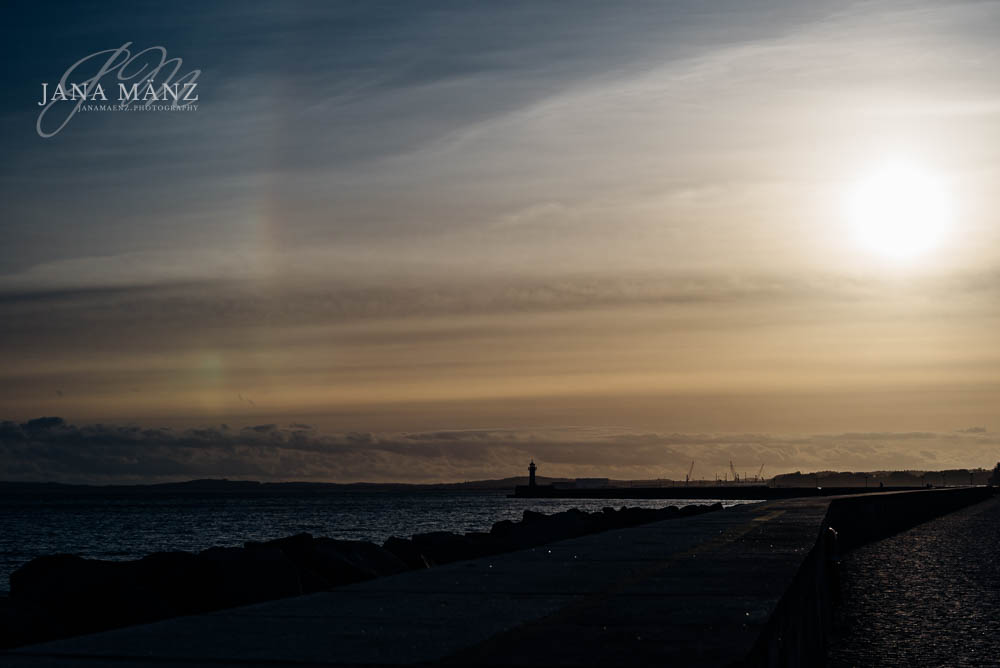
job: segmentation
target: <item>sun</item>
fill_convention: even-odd
[[[932,171],[914,162],[896,160],[886,162],[873,169],[859,179],[848,192],[847,203],[848,217],[855,241],[864,249],[889,260],[906,261],[923,255],[942,244],[951,223],[951,202],[943,179]]]

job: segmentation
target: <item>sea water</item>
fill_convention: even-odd
[[[711,504],[716,500],[563,499],[512,499],[503,491],[341,491],[318,494],[279,492],[229,493],[134,494],[93,492],[82,494],[54,493],[0,494],[0,591],[9,591],[9,574],[36,556],[61,553],[106,560],[134,560],[152,552],[178,550],[196,552],[214,546],[238,546],[247,541],[269,540],[303,532],[335,538],[381,542],[391,536],[407,537],[427,531],[484,532],[499,520],[519,520],[526,509],[550,514],[573,508],[595,512],[606,506],[658,508],[670,505]],[[727,507],[744,501],[720,501]]]

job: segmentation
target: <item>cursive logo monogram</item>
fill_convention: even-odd
[[[193,110],[199,98],[197,80],[202,70],[193,69],[183,74],[179,73],[183,63],[181,58],[168,58],[166,49],[161,46],[153,46],[133,54],[129,48],[133,42],[127,42],[120,47],[96,52],[82,58],[68,68],[50,92],[48,82],[42,82],[40,110],[36,123],[36,131],[41,138],[50,138],[58,134],[87,103],[108,102],[109,93],[118,101],[112,105],[94,105],[101,109],[123,111],[131,109]],[[56,107],[63,113],[56,115]]]

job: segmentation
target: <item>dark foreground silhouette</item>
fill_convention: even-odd
[[[411,539],[390,538],[381,546],[368,542],[318,538],[306,533],[270,541],[246,543],[244,547],[212,548],[196,554],[185,552],[161,552],[133,561],[116,562],[86,559],[69,554],[38,557],[10,575],[11,594],[0,609],[0,646],[8,647],[309,593],[415,569],[533,547],[557,540],[652,522],[689,516],[721,509],[721,503],[708,506],[667,507],[660,509],[624,508],[592,513],[575,510],[550,515],[524,510],[522,522],[502,521],[494,524],[489,533],[434,532],[414,535]]]

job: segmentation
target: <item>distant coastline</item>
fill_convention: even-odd
[[[345,492],[369,492],[476,491],[510,491],[519,486],[528,484],[528,476],[514,476],[505,478],[443,483],[357,482],[345,483],[293,481],[283,482],[267,482],[218,478],[156,483],[102,484],[79,484],[44,481],[0,481],[0,494],[37,493],[57,493],[77,494],[100,493],[144,494],[223,493],[280,493],[315,494]],[[985,468],[935,471],[917,470],[887,471],[823,471],[807,473],[798,472],[781,474],[754,482],[774,487],[880,487],[906,487],[987,485],[993,472]],[[624,480],[608,479],[605,484],[612,488],[649,487],[708,487],[726,483],[721,480],[692,480],[688,482],[664,478],[643,480]],[[537,476],[537,485],[572,484],[576,478]]]
[[[527,476],[500,479],[450,483],[384,483],[366,482],[344,483],[312,482],[265,482],[246,480],[212,479],[202,479],[178,482],[143,484],[107,484],[101,485],[40,482],[0,481],[0,494],[11,493],[56,493],[81,494],[96,493],[177,494],[190,493],[203,494],[216,492],[229,494],[234,493],[326,493],[360,491],[366,492],[457,491],[509,490],[520,484],[527,484]],[[566,482],[570,479],[553,478],[544,480],[548,482]]]

